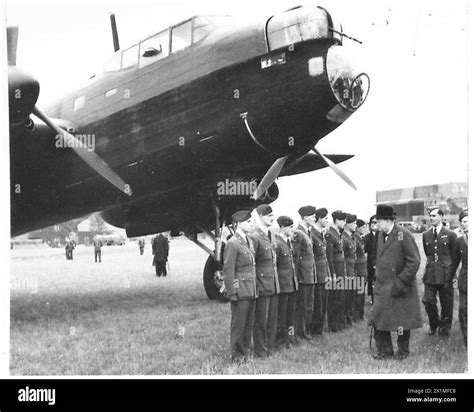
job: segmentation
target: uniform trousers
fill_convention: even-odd
[[[424,295],[422,301],[424,304],[429,319],[430,329],[435,330],[439,327],[440,333],[449,333],[452,324],[453,310],[454,291],[452,286],[425,284]],[[436,296],[438,293],[441,306],[441,317],[439,315]]]
[[[325,283],[316,283],[314,287],[314,301],[312,318],[311,327],[311,333],[314,335],[318,335],[322,333],[327,310],[328,293]]]
[[[275,348],[276,340],[278,306],[278,295],[264,296],[260,295],[256,300],[255,313],[255,318],[253,330],[254,349],[256,357],[265,357],[269,356],[271,351]]]
[[[232,361],[238,361],[247,356],[250,349],[252,333],[254,322],[255,299],[243,299],[236,302],[231,303],[231,315],[230,338]]]
[[[310,332],[313,311],[314,299],[314,284],[306,284],[300,283],[299,288],[297,293],[296,314],[295,326],[296,328],[296,335],[305,338],[311,338],[311,330]]]
[[[293,292],[287,293],[280,293],[278,296],[278,309],[277,344],[286,344],[286,346],[293,345],[295,344],[295,315],[297,291]]]

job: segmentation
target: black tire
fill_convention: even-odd
[[[227,302],[228,298],[225,292],[221,292],[220,290],[223,283],[221,279],[219,279],[216,273],[217,271],[217,266],[216,262],[213,257],[209,256],[205,264],[203,275],[203,282],[205,291],[207,295],[210,300],[218,300],[223,302]]]

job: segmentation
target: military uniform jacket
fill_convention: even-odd
[[[356,253],[356,243],[354,239],[351,234],[350,234],[343,230],[342,236],[343,248],[344,257],[346,265],[346,276],[355,276],[355,265],[357,256]]]
[[[367,257],[365,251],[365,244],[364,240],[360,234],[354,233],[353,237],[355,241],[356,245],[356,257],[355,272],[356,276],[363,277],[367,277]]]
[[[336,228],[330,227],[326,234],[327,248],[326,250],[330,274],[330,276],[336,276],[338,277],[345,276],[346,271],[345,266],[345,262],[341,237],[339,233]]]
[[[290,245],[280,236],[276,235],[277,268],[280,289],[280,293],[290,293],[298,290],[298,280],[296,274],[296,270],[294,262],[294,254],[290,240]]]
[[[416,274],[420,265],[420,255],[414,237],[407,229],[395,225],[384,243],[384,233],[379,233],[378,237],[376,269],[376,280],[374,286],[374,304],[369,316],[369,323],[381,331],[397,331],[401,328],[408,330],[419,328],[423,326],[416,279]]]
[[[467,285],[468,263],[468,241],[466,236],[461,236],[463,237],[458,237],[455,241],[455,247],[454,252],[452,258],[452,262],[450,270],[450,277],[452,280],[455,276],[460,262],[462,265],[459,274],[458,283],[459,293],[467,293]]]
[[[327,248],[327,242],[323,233],[318,231],[317,229],[313,228],[311,231],[312,237],[314,260],[315,258],[316,273],[317,283],[325,283],[326,279],[329,275],[329,269],[326,250]]]
[[[443,227],[435,239],[435,237],[432,229],[429,230],[423,233],[423,246],[427,259],[423,280],[424,284],[441,285],[452,279],[450,274],[451,258],[454,250],[456,235],[452,232]]]
[[[252,241],[248,243],[239,233],[236,233],[227,243],[224,250],[223,278],[226,291],[228,295],[236,294],[239,299],[253,299],[257,297],[257,292],[254,254]]]
[[[293,239],[293,248],[295,252],[295,263],[298,280],[301,284],[316,284],[316,272],[312,242],[309,234],[306,228],[301,225],[300,224],[294,232]]]
[[[271,296],[280,292],[278,278],[276,263],[277,263],[276,254],[276,250],[275,235],[272,236],[272,241],[268,236],[268,234],[263,232],[261,228],[257,228],[249,237],[253,243],[255,254],[257,289],[260,296]]]
[[[377,245],[377,237],[379,232],[378,230],[374,232],[370,231],[364,238],[365,246],[365,250],[367,253],[367,266],[371,268],[372,268],[376,265]]]

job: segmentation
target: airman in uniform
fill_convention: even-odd
[[[356,224],[357,216],[352,214],[347,214],[345,227],[342,233],[343,250],[346,269],[344,297],[344,313],[346,325],[352,325],[354,320],[354,309],[356,289],[355,276],[355,265],[357,257],[356,252],[356,242],[353,236],[356,230]]]
[[[249,355],[254,319],[255,301],[257,294],[255,264],[253,245],[247,235],[253,231],[253,224],[251,220],[251,212],[247,210],[241,210],[232,215],[235,232],[234,236],[227,242],[224,251],[223,278],[225,288],[230,300],[231,314],[230,338],[232,362],[241,362],[247,360]]]
[[[377,237],[378,233],[377,224],[377,220],[374,216],[370,217],[369,224],[369,231],[365,238],[365,249],[367,253],[367,293],[371,298],[371,305],[374,301],[373,292],[373,285],[375,273]]]
[[[296,307],[296,333],[298,338],[310,340],[312,337],[310,328],[311,327],[314,299],[314,286],[316,283],[316,270],[313,251],[313,247],[311,239],[311,229],[314,225],[316,208],[313,206],[303,206],[298,211],[302,220],[294,232],[293,239],[293,246],[295,253],[295,263],[299,286]]]
[[[464,235],[457,238],[455,242],[455,247],[452,259],[450,278],[454,279],[459,265],[461,262],[461,267],[457,281],[459,293],[459,321],[463,337],[464,344],[467,348],[467,286],[468,264],[468,214],[467,210],[463,210],[459,216],[462,231]]]
[[[356,243],[356,262],[355,266],[356,284],[364,287],[357,290],[354,302],[354,320],[356,321],[364,319],[365,295],[365,286],[367,279],[367,258],[365,250],[364,233],[366,225],[365,221],[361,219],[357,219],[357,229],[353,236]]]
[[[312,322],[311,327],[311,331],[313,335],[321,335],[323,331],[324,322],[327,310],[327,298],[328,292],[326,288],[326,284],[329,276],[329,269],[326,251],[327,247],[327,242],[325,236],[325,230],[329,223],[328,218],[328,210],[325,208],[318,208],[315,213],[316,222],[312,230],[313,251],[314,255],[316,270],[316,282],[314,290],[314,301]]]
[[[287,347],[296,345],[295,334],[295,319],[296,299],[298,287],[298,281],[294,261],[294,253],[291,240],[293,232],[293,221],[290,217],[282,216],[277,219],[280,228],[280,232],[276,237],[277,267],[280,289],[280,293],[278,297],[278,315],[277,338],[277,344],[285,344]]]
[[[452,325],[453,307],[453,279],[450,270],[455,245],[456,235],[444,227],[442,223],[442,219],[444,215],[443,211],[438,208],[432,208],[429,214],[431,228],[423,233],[422,237],[423,241],[423,248],[427,258],[423,280],[425,287],[423,301],[429,320],[429,335],[435,335],[438,329],[439,336],[448,336]],[[437,294],[439,294],[439,298],[441,305],[441,317],[439,317],[437,303]]]
[[[346,213],[338,210],[333,212],[332,216],[334,224],[330,226],[326,233],[327,249],[326,248],[329,269],[329,273],[331,280],[327,283],[328,287],[328,295],[327,314],[329,331],[334,332],[343,330],[345,326],[344,319],[344,290],[336,288],[339,283],[343,283],[346,273],[344,256],[341,235],[346,223]]]
[[[369,325],[374,326],[374,336],[378,352],[373,357],[378,360],[394,357],[391,335],[391,331],[397,332],[397,341],[398,351],[395,355],[396,359],[402,360],[409,356],[409,343],[411,330],[419,328],[423,325],[417,287],[416,276],[420,263],[420,254],[413,235],[405,228],[395,224],[395,212],[391,206],[378,205],[376,215],[379,231],[377,242],[376,278],[374,286],[374,302],[369,315]]]
[[[256,273],[258,296],[255,309],[255,320],[253,334],[255,357],[268,357],[274,349],[276,345],[277,317],[278,311],[278,293],[280,292],[278,279],[276,253],[276,246],[275,235],[271,233],[270,229],[274,220],[272,208],[266,204],[261,204],[256,209],[258,216],[256,229],[250,237],[254,244],[256,268]]]

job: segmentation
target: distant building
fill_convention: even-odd
[[[381,191],[376,191],[376,205],[384,204],[392,206],[397,214],[397,220],[402,221],[410,221],[422,225],[428,223],[428,209],[436,206],[441,208],[445,215],[445,221],[450,223],[451,227],[458,227],[458,214],[464,209],[468,207],[468,184],[465,182],[454,182],[450,183],[430,185],[389,190]]]

